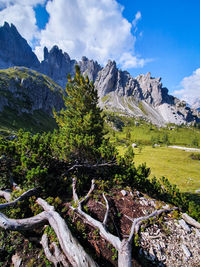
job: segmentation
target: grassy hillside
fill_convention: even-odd
[[[107,127],[109,131],[109,136],[113,142],[119,143],[122,142],[126,142],[126,144],[130,144],[135,143],[144,145],[161,144],[169,144],[189,146],[195,147],[200,145],[200,133],[199,124],[198,127],[190,127],[182,125],[181,126],[175,125],[169,125],[165,127],[159,128],[154,125],[145,122],[141,120],[136,120],[132,118],[115,115],[112,113],[107,113],[106,118],[107,123]]]
[[[9,108],[5,108],[3,112],[0,113],[0,134],[7,135],[11,133],[13,134],[15,133],[21,128],[25,130],[29,131],[33,133],[47,131],[52,131],[57,127],[56,122],[52,117],[48,115],[44,112],[40,110],[36,111],[33,112],[33,114],[23,113],[20,115],[17,114],[16,111]]]
[[[45,131],[52,131],[56,126],[56,121],[51,117],[53,108],[54,106],[57,111],[62,107],[62,101],[63,89],[46,76],[30,69],[23,67],[16,67],[3,70],[0,70],[0,133],[6,135],[10,133],[13,134],[21,128],[33,132],[33,133]]]
[[[200,169],[200,160],[193,160],[190,156],[192,152],[188,152],[172,148],[164,147],[159,147],[153,148],[150,146],[144,146],[141,148],[134,148],[135,155],[133,159],[136,165],[136,166],[142,163],[146,162],[146,165],[151,168],[151,173],[150,178],[155,176],[158,178],[163,176],[168,178],[171,183],[175,184],[179,187],[182,192],[186,192],[195,193],[196,189],[200,189],[200,175],[199,177]],[[123,146],[118,147],[120,153],[123,154],[127,149]]]
[[[168,178],[171,183],[178,185],[182,192],[188,192],[193,193],[200,188],[200,161],[191,159],[190,156],[191,152],[170,148],[165,145],[178,145],[182,146],[195,147],[199,148],[200,144],[200,129],[198,127],[193,127],[172,125],[162,128],[158,128],[155,126],[142,121],[132,119],[134,118],[122,117],[108,112],[106,116],[108,135],[112,142],[116,144],[120,154],[124,154],[129,144],[136,143],[139,147],[134,149],[135,155],[133,160],[136,165],[146,162],[147,166],[151,168],[151,173],[150,177],[156,176],[158,178],[164,176]],[[153,147],[153,144],[158,144],[162,147]]]

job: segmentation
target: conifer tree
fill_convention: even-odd
[[[59,141],[60,149],[62,152],[62,157],[67,158],[70,156],[70,159],[73,158],[79,161],[82,159],[87,159],[96,158],[98,151],[104,140],[104,119],[102,115],[102,111],[98,105],[98,95],[97,91],[94,87],[93,82],[90,82],[87,75],[85,79],[82,74],[81,76],[79,65],[76,65],[75,70],[75,75],[73,79],[69,74],[68,77],[68,82],[66,86],[66,90],[67,96],[64,98],[66,109],[62,109],[61,112],[57,113],[54,112],[55,117],[59,127]]]

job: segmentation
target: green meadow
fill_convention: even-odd
[[[158,178],[163,176],[168,178],[171,183],[177,185],[182,192],[186,192],[195,193],[196,189],[200,189],[200,160],[193,160],[190,156],[192,152],[189,152],[177,149],[165,147],[157,147],[153,148],[152,146],[144,146],[141,148],[135,148],[134,151],[135,155],[133,160],[136,166],[145,162],[147,166],[151,168],[151,173],[150,177],[156,176]],[[125,147],[120,146],[118,148],[121,155],[126,151]]]
[[[137,143],[138,148],[134,148],[134,160],[136,167],[140,164],[145,163],[151,170],[150,178],[155,176],[158,178],[163,176],[169,179],[172,184],[176,184],[182,192],[196,193],[194,192],[200,188],[200,160],[194,160],[189,156],[193,153],[168,147],[166,145],[175,145],[200,148],[200,125],[196,125],[194,127],[171,125],[165,127],[159,128],[153,125],[138,120],[136,121],[132,118],[124,117],[112,114],[107,114],[107,125],[109,132],[108,137],[109,135],[111,141],[116,144],[120,154],[123,155],[126,151],[128,146],[134,143]],[[155,143],[161,146],[159,147],[153,147]]]

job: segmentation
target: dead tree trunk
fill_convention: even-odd
[[[48,222],[51,226],[56,234],[59,241],[60,246],[64,254],[71,264],[75,267],[96,267],[97,265],[93,259],[87,254],[76,238],[73,237],[67,225],[60,215],[55,211],[53,206],[50,206],[47,202],[40,198],[38,198],[37,203],[43,207],[44,211],[37,215],[33,217],[24,219],[11,219],[5,216],[4,214],[0,213],[0,227],[10,230],[20,231],[31,230],[39,226],[42,226]],[[16,202],[22,200],[33,191],[29,190],[20,197],[12,202],[6,203],[0,208],[4,208],[16,204]],[[57,259],[54,257],[50,257],[53,261],[55,263]],[[48,250],[46,250],[47,254],[50,255]],[[60,261],[64,262],[61,256]],[[63,266],[67,266],[67,264]],[[44,238],[43,243],[44,245]]]

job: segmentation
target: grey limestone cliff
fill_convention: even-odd
[[[74,72],[75,64],[77,64],[76,60],[71,60],[68,54],[64,52],[64,54],[61,49],[58,48],[58,46],[53,46],[53,48],[49,51],[45,46],[44,51],[44,60],[42,61],[38,71],[50,77],[57,83],[64,88],[66,84],[67,80],[67,74],[70,73],[74,76]]]
[[[32,51],[31,47],[29,46],[27,42],[18,32],[16,28],[13,24],[9,25],[6,21],[2,27],[0,27],[0,68],[7,68],[13,66],[24,66],[32,68],[38,68],[40,63],[36,56]]]

